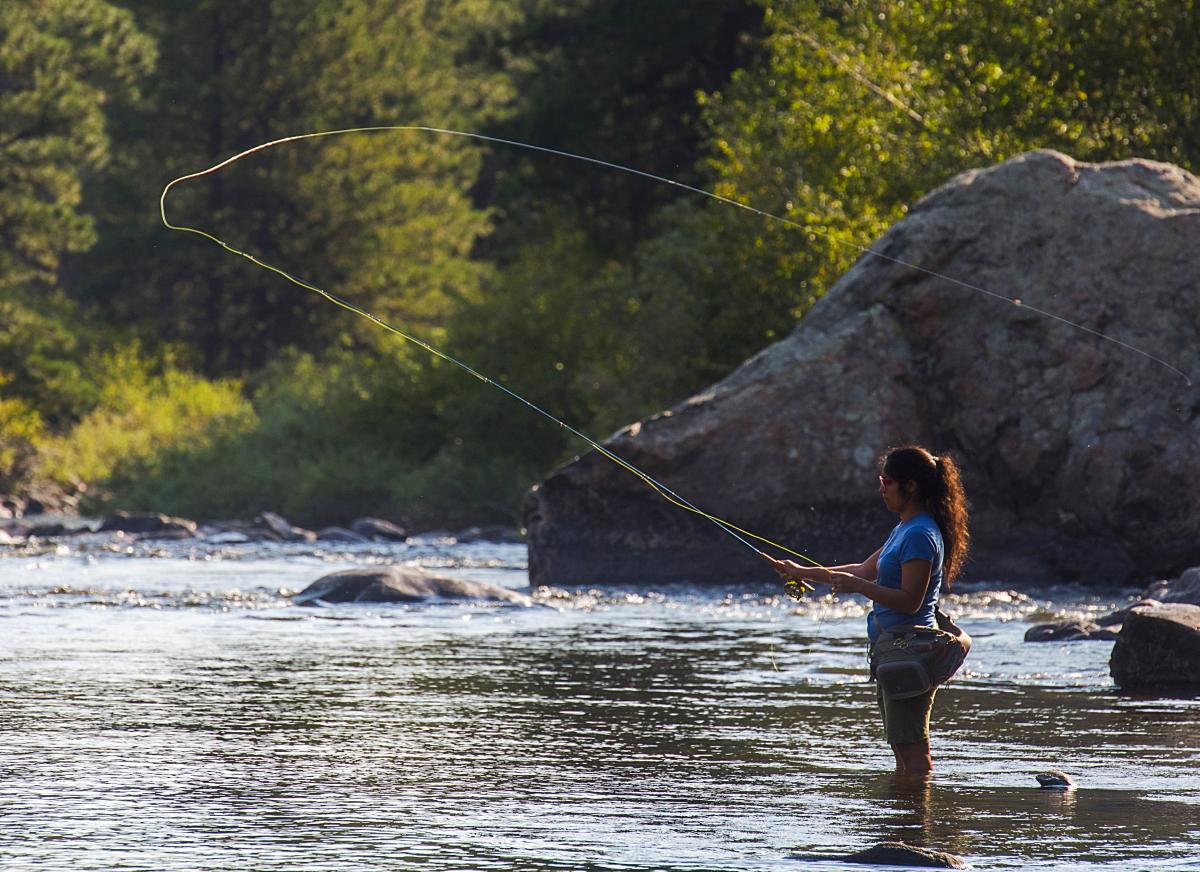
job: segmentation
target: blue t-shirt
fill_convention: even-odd
[[[902,565],[911,560],[925,560],[931,563],[930,581],[920,608],[912,614],[897,611],[876,603],[868,616],[868,634],[871,640],[876,639],[880,630],[899,625],[936,626],[935,611],[943,576],[944,542],[939,528],[929,513],[922,513],[897,525],[886,540],[877,560],[877,583],[886,588],[901,589]]]

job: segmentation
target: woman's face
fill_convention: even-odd
[[[892,478],[885,473],[879,475],[879,493],[889,511],[898,513],[902,511],[907,500],[903,491],[902,482]]]

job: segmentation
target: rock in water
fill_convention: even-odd
[[[925,868],[939,868],[960,869],[969,868],[967,863],[960,857],[946,852],[912,846],[899,842],[882,842],[870,848],[846,855],[794,855],[791,859],[805,861],[850,863],[877,866],[895,866]]]
[[[1034,313],[1033,305],[1146,349],[1200,378],[1195,351],[1200,345],[1200,297],[1194,254],[1200,247],[1200,179],[1172,165],[1143,161],[1085,165],[1053,151],[1038,151],[959,176],[922,199],[871,248],[1024,302],[1003,302],[901,264],[865,255],[818,301],[791,335],[751,358],[728,377],[660,415],[629,425],[608,440],[605,446],[706,510],[824,560],[856,559],[881,542],[894,522],[880,507],[875,477],[877,452],[905,441],[953,447],[962,459],[974,516],[973,573],[985,578],[1116,583],[1200,562],[1194,519],[1200,516],[1200,488],[1179,488],[1178,482],[1200,479],[1200,404],[1178,376],[1143,356]],[[698,582],[772,576],[763,561],[702,518],[680,510],[595,451],[553,473],[526,497],[530,577],[534,585],[689,579]]]
[[[319,605],[323,603],[410,603],[442,599],[502,602],[529,607],[535,604],[529,596],[514,590],[483,582],[440,577],[409,567],[390,566],[382,568],[351,569],[323,576],[292,598],[295,605]]]
[[[371,542],[369,538],[344,528],[334,526],[324,528],[317,532],[317,537],[318,541],[325,541],[342,542],[356,544],[363,544]]]
[[[1025,632],[1024,641],[1029,642],[1056,641],[1106,640],[1116,639],[1120,633],[1102,627],[1096,623],[1088,621],[1062,621],[1051,623],[1035,625]]]
[[[1074,786],[1073,782],[1069,775],[1058,770],[1048,770],[1043,772],[1035,774],[1034,778],[1038,781],[1040,788],[1053,789],[1072,789]]]
[[[1160,604],[1155,606],[1131,609],[1110,657],[1110,672],[1117,685],[1126,690],[1177,691],[1188,694],[1200,692],[1200,606],[1185,604]]]
[[[380,541],[405,541],[408,535],[405,529],[387,520],[373,517],[363,517],[352,521],[351,530],[356,533],[369,539]]]
[[[316,542],[317,534],[313,531],[292,525],[288,520],[276,513],[266,511],[261,514],[257,520],[267,527],[270,531],[284,541],[293,542]]]
[[[196,535],[197,523],[189,519],[168,516],[161,514],[142,514],[120,511],[104,519],[96,532],[120,532],[140,534],[146,538],[185,538]]]

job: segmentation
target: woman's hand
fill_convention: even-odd
[[[766,559],[781,578],[786,582],[791,581],[800,580],[802,576],[795,574],[802,568],[794,561],[784,559],[780,560],[764,555]]]
[[[778,560],[767,556],[766,559],[785,582],[810,582],[814,581],[823,582],[827,570],[809,566],[804,566],[792,560]]]
[[[809,582],[811,578],[811,570],[791,560],[777,560],[766,555],[763,555],[784,581],[786,593],[794,599],[799,600],[803,598],[806,591],[814,590]]]
[[[828,571],[826,581],[832,588],[835,593],[864,593],[863,588],[868,582],[850,573],[839,571]]]

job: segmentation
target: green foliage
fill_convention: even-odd
[[[102,108],[110,94],[128,92],[153,61],[153,46],[136,28],[131,15],[102,0],[30,0],[0,5],[0,111],[5,131],[0,143],[0,296],[35,281],[53,283],[63,253],[84,250],[96,240],[91,219],[79,211],[85,174],[104,165],[110,147]]]
[[[21,488],[28,484],[36,458],[37,446],[44,433],[43,423],[39,414],[20,398],[0,396],[0,490],[8,491]],[[4,387],[6,380],[0,376],[0,388]]]
[[[106,380],[100,385],[98,404],[68,433],[43,441],[38,473],[47,478],[68,485],[107,481],[132,464],[148,468],[166,447],[184,444],[193,447],[204,444],[224,431],[242,429],[250,423],[250,406],[242,397],[239,383],[230,381],[211,382],[175,367],[169,359],[160,363],[146,360],[135,346],[103,355],[96,363]]]
[[[88,410],[98,399],[95,378],[86,363],[87,349],[95,328],[82,322],[77,316],[74,306],[58,291],[44,290],[35,295],[14,291],[0,294],[0,378],[8,377],[3,389],[7,395],[21,400],[37,410],[48,425],[54,427],[66,426]]]
[[[704,181],[695,164],[705,134],[695,98],[696,91],[723,88],[731,72],[752,58],[763,11],[753,0],[691,0],[684,11],[677,5],[636,0],[583,0],[568,4],[553,0],[532,0],[524,5],[528,12],[504,32],[503,47],[510,54],[513,79],[522,97],[516,111],[497,130],[501,136],[609,161],[697,185]],[[526,215],[567,211],[600,255],[628,260],[647,232],[654,211],[680,198],[679,190],[606,169],[525,152],[509,151],[495,155],[499,168],[497,198],[524,242]]]
[[[121,122],[121,159],[105,181],[100,245],[84,263],[86,296],[119,322],[137,326],[146,341],[184,342],[199,350],[206,373],[253,371],[293,343],[315,350],[335,345],[347,335],[373,345],[379,336],[371,327],[333,312],[323,300],[194,238],[167,236],[150,205],[170,178],[202,169],[251,146],[288,135],[347,127],[406,124],[461,126],[502,106],[507,98],[503,78],[455,65],[456,53],[480,3],[461,0],[433,5],[418,1],[364,0],[352,4],[333,0],[201,0],[185,3],[127,0],[144,27],[159,41],[163,58],[145,101],[115,107]],[[437,332],[447,311],[475,293],[483,265],[468,256],[477,238],[488,231],[488,216],[466,196],[481,170],[482,151],[466,139],[415,132],[383,132],[284,145],[251,157],[219,173],[186,183],[173,191],[168,205],[173,221],[205,229],[275,264],[379,312]]]
[[[262,373],[253,391],[254,412],[214,420],[200,439],[174,440],[162,450],[121,465],[109,479],[106,506],[162,510],[211,517],[251,517],[269,508],[299,522],[313,525],[342,523],[359,514],[381,513],[418,526],[467,523],[480,520],[515,522],[519,495],[536,471],[460,438],[445,439],[424,362],[406,355],[355,356],[337,352],[320,361],[309,355],[289,351]]]

